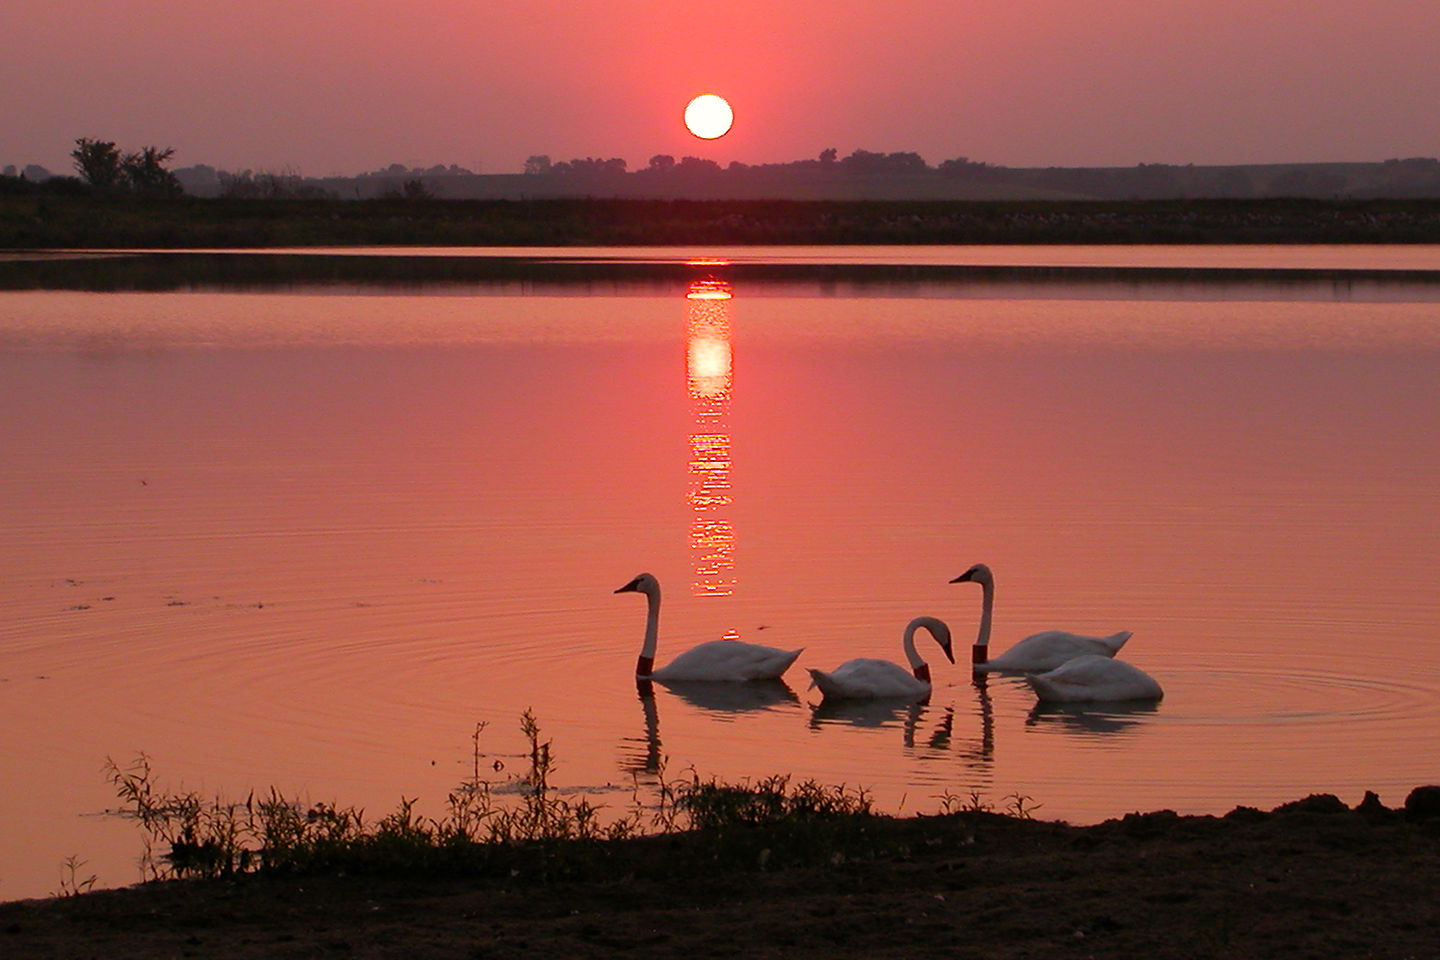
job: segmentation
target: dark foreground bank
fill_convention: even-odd
[[[24,195],[0,196],[0,249],[115,248],[238,248],[371,245],[522,246],[938,244],[1067,244],[1440,243],[1440,200],[1331,200],[1307,199],[1078,201],[878,201],[542,199],[534,200],[262,200]]]
[[[1420,796],[1408,810],[1387,810],[1372,796],[1352,810],[1332,796],[1312,797],[1265,812],[1240,807],[1224,817],[1181,817],[1161,811],[1083,827],[972,812],[926,818],[859,817],[841,854],[789,864],[774,854],[762,829],[723,844],[701,832],[598,845],[587,868],[569,877],[536,869],[499,879],[247,876],[233,881],[171,882],[63,899],[0,904],[0,955],[11,958],[156,957],[263,958],[374,957],[436,958],[545,957],[1046,957],[1430,958],[1440,953],[1440,820]]]

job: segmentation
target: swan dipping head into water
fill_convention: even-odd
[[[703,643],[679,655],[665,667],[657,670],[654,665],[658,640],[658,624],[661,593],[658,581],[652,574],[641,573],[614,593],[637,592],[647,597],[647,618],[644,638],[636,669],[636,679],[662,681],[698,681],[741,682],[779,678],[797,659],[802,650],[789,651],[733,640],[719,640]]]
[[[1044,673],[1027,675],[1026,679],[1042,702],[1063,703],[1083,703],[1137,701],[1157,701],[1163,697],[1163,690],[1155,679],[1140,669],[1126,662],[1101,655],[1085,655],[1068,661],[1056,669]]]
[[[918,653],[914,641],[916,629],[926,629],[939,645],[949,661],[954,664],[950,630],[944,622],[935,618],[922,616],[914,619],[905,628],[902,644],[910,669],[906,670],[893,662],[870,658],[851,659],[829,672],[811,668],[812,685],[820,689],[826,700],[845,700],[895,698],[920,699],[929,696],[932,686],[929,666]]]
[[[1128,631],[1122,631],[1107,637],[1091,637],[1058,630],[1045,631],[1024,638],[1000,656],[991,659],[988,652],[994,601],[994,577],[989,567],[982,563],[973,566],[950,583],[976,582],[982,587],[982,608],[978,634],[972,649],[972,664],[974,672],[1042,672],[1052,670],[1077,657],[1088,655],[1114,657],[1132,634]]]

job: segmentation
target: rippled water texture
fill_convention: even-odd
[[[62,283],[0,291],[0,782],[0,899],[56,891],[63,859],[78,854],[107,886],[137,879],[138,831],[100,812],[114,804],[100,766],[147,752],[165,785],[242,798],[253,786],[389,812],[403,795],[435,810],[471,768],[473,731],[498,781],[521,767],[520,713],[532,707],[559,760],[556,782],[623,810],[666,770],[738,779],[781,773],[870,788],[884,810],[934,812],[942,796],[1031,797],[1042,815],[1087,822],[1146,808],[1215,813],[1329,790],[1354,803],[1367,788],[1396,805],[1413,784],[1435,781],[1440,744],[1440,444],[1440,337],[1436,249],[1287,250],[1274,252],[1283,278],[1084,274],[1130,264],[1135,251],[873,251],[875,263],[1061,264],[1063,276],[937,277],[855,285],[799,272],[770,283],[753,263],[867,263],[864,250],[637,254],[658,273],[572,281],[318,282],[113,285],[98,293]],[[1165,685],[1159,705],[1042,709],[1020,679],[973,685],[963,660],[980,615],[979,588],[947,582],[979,560],[996,571],[995,648],[1043,628],[1135,633],[1122,655]],[[658,661],[721,635],[805,651],[782,685],[661,688],[642,700],[632,680],[645,603],[613,590],[644,569],[664,584]],[[919,613],[948,621],[963,665],[951,668],[926,639],[937,687],[928,705],[822,706],[804,671],[867,655],[901,660],[901,629]],[[1264,250],[1146,251],[1139,266],[1254,266]],[[1336,279],[1349,265],[1368,271],[1362,284]]]

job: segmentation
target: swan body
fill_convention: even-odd
[[[1087,656],[1113,657],[1132,634],[1126,630],[1107,637],[1091,637],[1052,629],[1023,638],[1000,656],[975,665],[975,669],[984,672],[1042,672],[1054,669],[1078,657]]]
[[[1163,689],[1154,678],[1133,665],[1106,655],[1089,654],[1075,658],[1048,672],[1027,675],[1026,679],[1042,702],[1062,702],[1153,701],[1163,698]]]
[[[1054,670],[1070,660],[1083,656],[1114,657],[1132,634],[1128,631],[1122,631],[1107,637],[1093,637],[1057,630],[1046,631],[1026,637],[994,659],[987,656],[994,602],[994,583],[992,573],[985,564],[976,564],[951,583],[976,582],[982,586],[982,610],[979,630],[972,652],[973,670],[978,673],[995,672],[1015,672],[1038,673]]]
[[[954,662],[950,631],[944,622],[932,617],[917,617],[906,626],[902,643],[910,669],[906,669],[892,662],[873,658],[852,659],[828,672],[811,668],[812,685],[819,688],[826,700],[898,698],[915,699],[928,696],[932,688],[928,665],[915,649],[914,636],[917,629],[924,628],[932,635],[950,661]]]
[[[639,592],[647,597],[647,620],[645,636],[636,671],[637,678],[661,681],[700,681],[743,682],[778,678],[795,662],[802,650],[790,651],[732,640],[720,640],[703,643],[679,655],[663,669],[653,669],[658,639],[658,620],[661,594],[658,581],[653,575],[642,573],[614,592]]]

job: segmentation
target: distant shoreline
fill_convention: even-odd
[[[491,255],[460,247],[409,252],[393,246],[372,254],[360,247],[342,251],[331,248],[280,248],[272,252],[249,250],[96,250],[0,252],[0,290],[50,290],[121,291],[323,289],[334,291],[448,285],[474,292],[564,295],[586,294],[671,296],[682,293],[698,278],[713,273],[756,294],[843,296],[976,296],[1017,289],[1062,291],[1067,296],[1107,295],[1117,284],[1171,290],[1196,285],[1212,291],[1220,286],[1294,298],[1329,297],[1338,289],[1360,294],[1440,300],[1440,257],[1434,269],[1402,268],[1199,265],[1072,265],[918,262],[884,258],[862,263],[854,257],[760,257],[727,261],[723,265],[654,256],[597,255],[592,249],[567,256],[564,248],[537,249],[533,256],[515,248]]]
[[[336,200],[137,199],[30,194],[0,197],[0,249],[216,249],[335,246],[543,246],[1069,244],[1440,244],[1440,200],[1324,200],[936,201],[638,200],[616,199],[444,200],[428,199]]]

